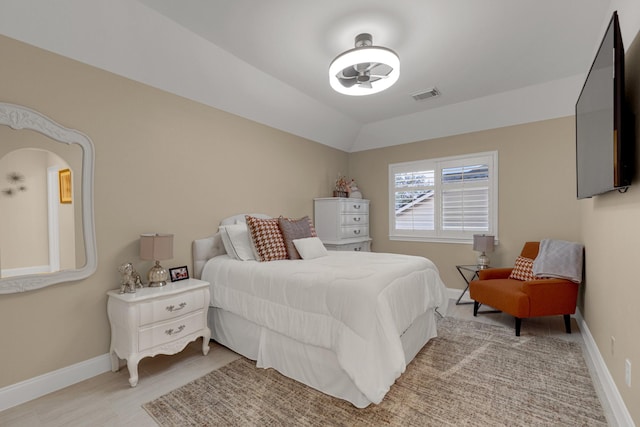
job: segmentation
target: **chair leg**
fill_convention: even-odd
[[[474,306],[473,313],[474,317],[477,317],[479,307],[479,303],[478,301],[474,301]]]
[[[564,316],[564,320],[565,328],[567,334],[571,334],[571,326],[570,315],[568,314],[566,314],[562,316]]]
[[[516,336],[520,336],[521,324],[521,320],[523,319],[515,317],[515,334]]]

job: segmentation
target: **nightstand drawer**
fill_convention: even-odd
[[[140,324],[141,326],[156,322],[175,318],[203,308],[205,304],[204,290],[196,290],[198,291],[187,292],[171,297],[151,301],[140,304]]]
[[[143,351],[152,347],[173,341],[203,329],[204,322],[203,311],[198,311],[175,320],[153,325],[147,328],[141,328],[139,332],[139,346],[138,351]]]

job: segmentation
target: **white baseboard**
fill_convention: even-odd
[[[579,327],[586,349],[585,358],[590,365],[594,370],[603,392],[604,396],[600,396],[607,401],[602,403],[608,406],[614,419],[607,420],[614,426],[625,427],[630,427],[635,426],[634,422],[629,412],[601,355],[586,323],[582,317],[581,312],[577,309],[575,317]]]
[[[13,407],[74,384],[111,370],[111,362],[109,354],[105,354],[88,360],[35,377],[0,389],[0,411]]]

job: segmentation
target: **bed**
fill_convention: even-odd
[[[266,262],[237,259],[237,253],[228,253],[219,231],[213,236],[193,241],[194,276],[210,282],[211,296],[208,321],[213,340],[256,362],[258,367],[275,369],[287,376],[325,393],[348,401],[360,408],[381,402],[390,387],[424,345],[436,335],[436,308],[441,316],[446,308],[446,292],[435,265],[426,258],[406,255],[365,252],[342,252],[321,250],[320,255],[301,259],[283,259]],[[222,221],[221,226],[234,224],[241,231],[245,215],[238,215]],[[251,214],[258,218],[270,218],[265,215]],[[305,239],[315,244],[316,237]]]

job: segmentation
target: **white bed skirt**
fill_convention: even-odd
[[[214,340],[249,359],[257,361],[256,365],[261,368],[272,368],[289,377],[329,395],[349,401],[358,408],[364,408],[371,403],[339,365],[335,353],[329,349],[305,344],[260,326],[230,312],[217,308],[209,307],[208,323]],[[429,310],[414,321],[401,337],[407,365],[428,341],[437,335],[435,310]]]

